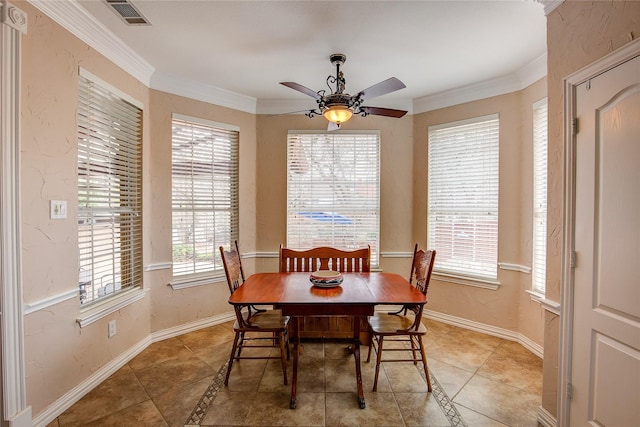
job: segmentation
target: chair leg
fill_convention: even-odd
[[[428,391],[430,392],[432,391],[432,387],[428,368],[427,359],[424,347],[424,345],[420,336],[417,337],[417,338],[419,342],[420,350],[426,378],[428,387]]]
[[[285,340],[286,355],[286,359],[289,360],[290,360],[290,355],[289,340],[289,336],[288,331],[285,327],[284,333],[283,331],[283,336]]]
[[[417,365],[417,361],[416,352],[417,348],[415,342],[414,343],[414,338],[420,339],[418,335],[418,337],[411,336],[410,334],[409,339],[411,346],[412,355],[414,363],[414,365]]]
[[[288,385],[286,368],[285,349],[285,344],[284,333],[280,331],[278,341],[279,339],[281,358],[281,362],[283,374],[284,381],[284,385]]]
[[[228,386],[228,383],[233,364],[233,360],[235,359],[235,355],[238,344],[240,333],[236,332],[235,335],[233,345],[231,352],[226,375],[224,383],[225,386]],[[239,354],[239,349],[242,347],[238,348],[238,352]]]
[[[245,333],[244,332],[240,332],[239,343],[237,347],[237,352],[236,359],[238,359],[240,358],[242,349],[243,349],[245,337]]]
[[[374,381],[373,390],[371,391],[376,392],[377,390],[377,384],[379,376],[379,371],[382,357],[383,345],[383,340],[384,336],[380,335],[379,337],[378,344],[376,361],[376,365]]]
[[[368,348],[368,352],[366,362],[369,364],[372,351],[373,343],[376,338],[375,339],[375,335],[373,335],[370,340]]]

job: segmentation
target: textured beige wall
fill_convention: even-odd
[[[240,126],[240,243],[242,252],[275,252],[286,237],[286,136],[288,129],[326,129],[324,118],[309,119],[303,116],[256,116],[149,89],[47,18],[25,1],[15,2],[29,16],[29,30],[23,41],[22,144],[23,294],[28,304],[77,288],[77,228],[74,219],[77,213],[76,138],[77,81],[79,65],[144,104],[144,265],[171,261],[170,188],[170,119],[173,112]],[[500,261],[529,265],[530,203],[523,199],[530,181],[528,169],[519,164],[528,160],[525,124],[521,126],[530,99],[544,96],[544,82],[521,92],[400,119],[373,117],[352,119],[344,128],[381,130],[381,252],[411,252],[414,242],[426,243],[426,128],[430,124],[497,112],[501,113],[501,173],[500,202],[501,236]],[[76,322],[80,307],[74,299],[25,316],[25,344],[27,375],[27,398],[35,416],[102,367],[156,332],[229,311],[226,286],[223,282],[173,292],[168,285],[170,270],[158,270],[144,273],[145,298],[81,330]],[[429,309],[520,332],[539,344],[538,306],[523,297],[529,279],[521,273],[500,270],[501,290],[489,291],[438,282],[433,287]],[[69,216],[67,220],[48,220],[48,201],[52,199],[68,200]],[[246,258],[247,273],[277,269],[277,258]],[[411,259],[382,257],[380,268],[406,275]],[[118,322],[118,335],[108,340],[106,323],[115,318]]]
[[[255,115],[197,101],[179,96],[151,90],[150,102],[151,108],[151,135],[150,160],[148,164],[151,192],[147,207],[153,214],[148,220],[149,251],[145,264],[168,262],[172,260],[171,237],[171,128],[172,112],[240,127],[239,156],[239,202],[240,210],[239,245],[243,253],[253,251],[256,235],[255,225],[256,211],[256,132]],[[152,309],[151,328],[153,332],[232,311],[228,303],[229,291],[224,278],[212,284],[173,291],[167,284],[171,281],[171,270],[159,270],[154,272],[153,279],[146,282],[145,287],[151,289]]]
[[[240,130],[240,244],[244,251],[255,251],[256,149],[256,120],[254,115],[148,89],[28,4],[18,4],[29,16],[29,32],[23,39],[22,114],[21,168],[23,235],[23,291],[25,303],[34,303],[77,288],[78,261],[76,217],[77,213],[76,130],[78,68],[82,67],[143,104],[143,265],[171,262],[171,116],[174,112],[238,126]],[[108,363],[148,339],[151,333],[230,312],[227,284],[223,280],[207,285],[174,291],[167,285],[172,277],[170,269],[144,272],[144,288],[148,291],[145,298],[82,329],[76,323],[80,308],[76,298],[27,315],[25,319],[25,344],[28,403],[36,415]],[[49,199],[68,200],[68,219],[53,221],[48,219]],[[113,319],[117,320],[118,334],[107,339],[107,322]]]
[[[610,1],[606,2],[566,1],[547,16],[549,127],[549,157],[548,220],[547,297],[556,301],[560,301],[562,282],[561,260],[563,240],[563,223],[562,219],[563,199],[564,157],[563,80],[571,74],[640,36],[640,1]],[[552,414],[557,414],[557,393],[559,321],[553,313],[546,313],[545,324],[545,354],[543,392],[543,407]]]
[[[412,117],[408,116],[398,119],[370,116],[366,118],[354,117],[344,125],[344,130],[381,130],[381,189],[380,237],[381,252],[411,252],[413,247],[411,226],[412,208],[413,165],[412,158],[413,146]],[[280,244],[286,244],[286,151],[287,131],[292,130],[326,130],[326,120],[321,117],[310,119],[302,115],[269,116],[260,115],[257,122],[258,145],[257,180],[257,231],[256,250],[262,252],[277,252]],[[398,268],[397,259],[381,257],[381,268],[405,274],[409,267]],[[258,261],[255,267],[261,270],[277,270],[277,259],[266,258]]]
[[[78,288],[77,205],[77,128],[78,69],[82,67],[141,102],[145,107],[143,121],[148,124],[148,89],[25,2],[15,4],[28,14],[28,32],[23,38],[23,54],[21,126],[21,178],[23,293],[25,303],[33,303]],[[75,323],[81,309],[76,298],[25,316],[25,353],[27,402],[36,414],[116,357],[136,345],[150,333],[150,303],[148,297],[82,329]],[[68,204],[68,218],[61,220],[50,220],[48,216],[50,199],[66,200]],[[107,339],[107,321],[117,319],[118,334]],[[144,140],[148,145],[149,131],[144,130]]]
[[[414,238],[423,245],[426,241],[427,225],[427,150],[429,126],[497,113],[500,119],[500,141],[499,228],[498,261],[531,267],[531,252],[528,247],[531,243],[532,206],[530,201],[532,180],[530,167],[521,162],[531,162],[531,136],[525,134],[532,126],[531,104],[546,95],[546,88],[543,80],[522,91],[432,111],[414,116],[414,217]],[[526,332],[525,336],[542,346],[541,304],[531,302],[524,290],[530,289],[531,275],[509,270],[498,269],[499,287],[496,291],[435,280],[430,287],[429,309],[438,312],[522,333],[521,326]]]

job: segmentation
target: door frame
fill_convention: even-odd
[[[564,181],[563,212],[563,236],[561,301],[559,363],[558,382],[558,425],[569,425],[570,403],[570,387],[572,368],[571,364],[572,352],[574,303],[574,266],[575,234],[575,211],[576,137],[573,124],[576,117],[576,87],[588,80],[606,72],[625,62],[630,60],[640,55],[640,39],[636,39],[590,64],[567,77],[563,80],[564,108]]]

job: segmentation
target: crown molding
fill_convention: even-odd
[[[520,82],[520,90],[521,90],[533,84],[547,75],[547,53],[545,52],[525,66],[520,69],[515,73]]]
[[[302,99],[258,99],[195,81],[191,81],[158,71],[130,48],[112,32],[90,14],[75,0],[68,0],[63,2],[43,0],[27,0],[33,5],[63,27],[150,88],[253,114],[281,114],[285,111],[300,112],[311,109],[314,105]],[[407,110],[411,114],[423,113],[437,109],[521,90],[546,75],[546,52],[521,69],[510,75],[414,99],[388,99],[384,107]],[[535,0],[544,5],[546,15],[562,4],[565,0]]]
[[[199,82],[189,80],[168,74],[156,71],[151,78],[150,88],[221,106],[254,114],[256,114],[256,108],[257,102],[256,98],[236,93],[210,85],[203,84]]]
[[[178,78],[157,72],[155,68],[124,43],[121,39],[90,14],[75,0],[69,0],[62,2],[43,0],[29,0],[29,2],[60,25],[103,55],[148,87],[230,108],[252,113],[256,112],[256,100],[250,97],[225,90],[220,88]]]
[[[148,87],[155,68],[136,53],[112,32],[85,10],[76,0],[58,1],[36,0],[28,0],[31,4],[81,40],[93,48],[137,79]]]
[[[413,104],[413,108],[414,114],[422,113],[459,104],[465,103],[522,90],[538,80],[546,76],[547,62],[547,54],[545,53],[534,60],[514,73],[494,79],[465,86],[442,92],[436,94],[414,99]]]
[[[509,75],[495,79],[469,85],[415,99],[414,102],[414,113],[422,113],[438,109],[496,96],[516,91],[520,89],[520,83],[518,79],[515,75]]]
[[[547,16],[564,2],[566,0],[534,0],[539,3],[540,3],[544,6],[544,10],[545,16]]]

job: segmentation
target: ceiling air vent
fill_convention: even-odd
[[[152,25],[129,0],[104,0],[113,10],[116,14],[122,18],[127,24],[132,25]]]

